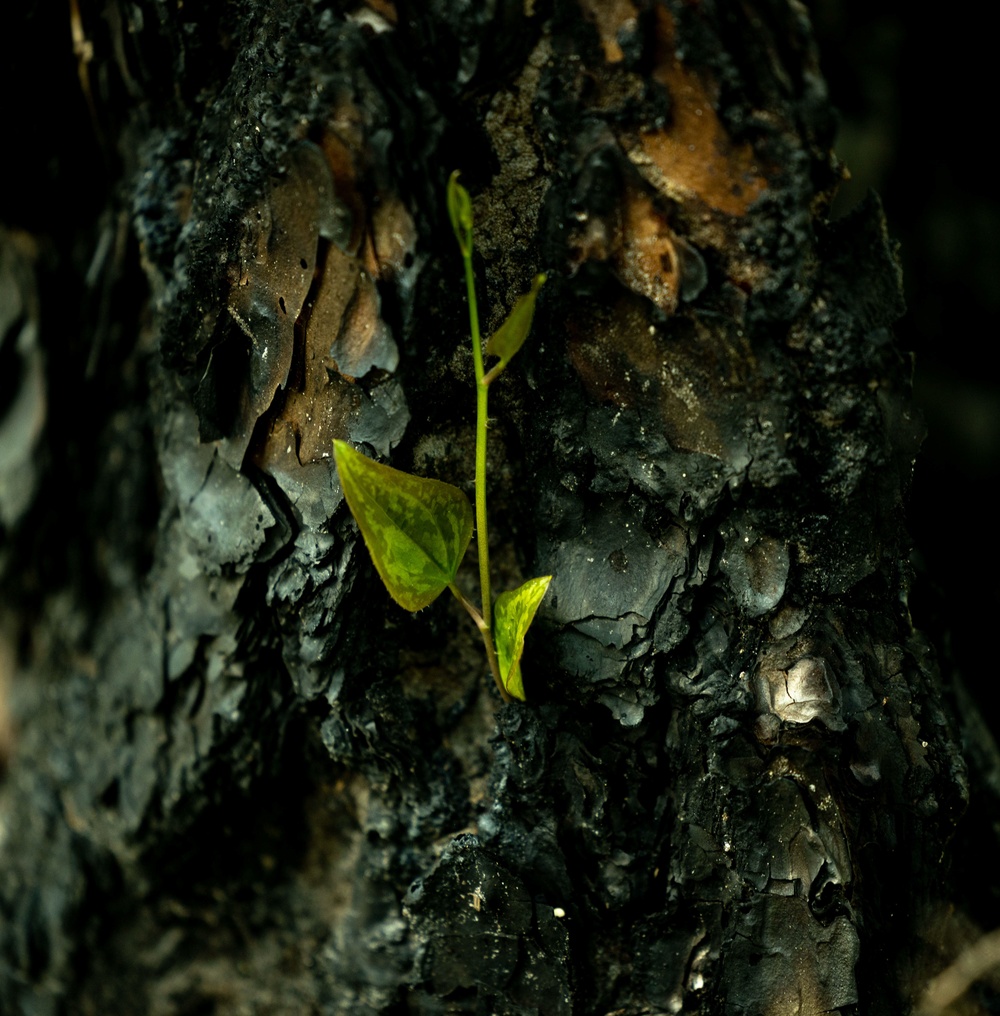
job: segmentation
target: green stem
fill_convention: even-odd
[[[482,601],[482,618],[489,633],[491,622],[491,596],[486,498],[486,451],[488,408],[488,384],[484,378],[483,356],[472,262],[471,243],[467,254],[463,249],[463,256],[475,370],[477,402],[475,481],[475,506],[477,541]]]
[[[448,587],[453,594],[470,615],[479,631],[483,640],[490,669],[497,687],[504,702],[508,703],[513,701],[503,684],[500,674],[499,665],[489,625],[483,616],[463,595],[454,583],[449,583]]]

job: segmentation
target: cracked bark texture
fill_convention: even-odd
[[[111,251],[74,282],[88,309],[75,339],[45,333],[45,247],[12,232],[2,239],[6,433],[0,453],[6,656],[14,714],[0,801],[0,1010],[15,1013],[539,1013],[902,1013],[948,955],[965,889],[947,863],[972,787],[979,789],[972,827],[995,842],[997,764],[988,734],[964,716],[910,619],[903,503],[922,429],[909,404],[910,362],[894,348],[890,327],[903,311],[898,266],[877,198],[835,223],[826,216],[841,173],[831,153],[832,118],[805,9],[795,3],[555,2],[183,5],[147,1],[81,12],[95,50],[85,77],[117,183],[93,231]],[[444,182],[455,167],[474,196],[477,272],[488,333],[540,269],[548,272],[531,340],[494,390],[490,436],[491,539],[501,589],[537,573],[555,576],[525,657],[526,704],[500,704],[467,618],[448,601],[411,618],[388,601],[345,507],[329,454],[332,438],[350,439],[386,462],[471,489],[474,397],[460,265],[444,206]],[[88,410],[76,418],[67,365],[86,379]]]

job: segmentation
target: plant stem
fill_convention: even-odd
[[[472,618],[482,637],[484,644],[490,669],[503,701],[508,703],[513,700],[504,687],[501,679],[498,661],[489,626],[482,614],[465,598],[454,583],[450,583],[448,587]]]
[[[470,245],[468,253],[463,250],[463,254],[476,381],[477,408],[476,427],[475,502],[476,528],[482,602],[482,619],[492,648],[491,625],[491,596],[486,499],[486,452],[488,409],[488,384],[484,378],[483,356]]]

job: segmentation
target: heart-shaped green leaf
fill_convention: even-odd
[[[466,495],[456,487],[436,480],[418,477],[373,461],[343,441],[334,440],[334,453],[342,487],[349,507],[361,531],[374,563],[390,595],[406,610],[417,611],[428,605],[452,582],[471,539],[473,527],[473,511]]]
[[[525,636],[551,581],[552,575],[530,579],[514,591],[501,594],[497,599],[494,610],[494,633],[497,656],[502,681],[510,697],[523,701],[525,697],[520,667],[520,660],[523,653]]]
[[[525,342],[531,328],[538,292],[548,276],[542,273],[535,276],[531,290],[519,297],[507,318],[500,327],[490,338],[486,346],[486,353],[500,357],[500,370],[502,370]]]

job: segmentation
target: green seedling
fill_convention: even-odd
[[[546,275],[537,275],[529,292],[518,299],[507,318],[482,348],[473,270],[473,217],[470,197],[454,172],[449,180],[447,194],[448,213],[463,258],[476,383],[475,511],[460,488],[435,480],[417,477],[373,461],[343,441],[334,441],[334,454],[345,498],[362,534],[376,568],[391,597],[405,609],[415,612],[431,603],[447,588],[474,620],[483,640],[490,669],[504,702],[525,699],[520,663],[527,633],[552,577],[531,578],[516,590],[499,595],[493,608],[491,593],[486,498],[488,390],[526,340],[531,327],[537,296]],[[478,608],[461,593],[454,580],[471,539],[475,526],[482,606]],[[497,357],[497,363],[486,373],[483,355]]]

